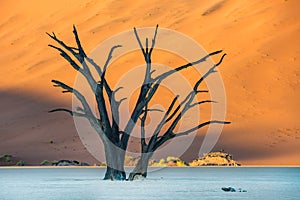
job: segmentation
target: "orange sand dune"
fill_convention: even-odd
[[[73,44],[72,25],[77,25],[82,42],[88,53],[99,43],[114,34],[136,27],[154,26],[158,23],[162,27],[173,29],[188,35],[202,45],[208,52],[221,49],[228,53],[228,57],[220,69],[227,92],[227,119],[233,123],[225,128],[215,149],[222,148],[233,154],[235,159],[243,164],[282,165],[300,165],[300,128],[299,124],[300,96],[299,91],[300,15],[299,10],[300,4],[299,0],[266,0],[258,1],[244,0],[236,1],[232,0],[178,1],[139,1],[133,4],[130,0],[120,1],[111,0],[97,1],[92,0],[80,1],[63,0],[41,1],[33,0],[29,1],[21,0],[16,1],[0,0],[0,50],[1,75],[0,82],[0,154],[9,153],[32,164],[36,164],[45,159],[51,160],[64,158],[79,160],[92,163],[96,162],[83,147],[76,133],[72,118],[63,113],[48,114],[47,111],[58,106],[71,105],[71,96],[61,94],[56,88],[52,88],[50,80],[56,78],[72,85],[76,74],[56,52],[46,45],[52,42],[44,32],[55,31],[59,37]],[[183,156],[190,160],[197,155],[197,147],[201,143],[195,142],[189,152]],[[199,133],[199,138],[204,137]]]

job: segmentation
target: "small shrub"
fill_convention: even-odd
[[[157,167],[163,167],[167,166],[167,164],[165,160],[165,158],[164,160],[163,158],[158,161],[160,162],[154,162],[152,165],[152,166]]]
[[[133,157],[131,156],[125,156],[124,162],[127,166],[129,164],[133,161]]]
[[[11,162],[12,155],[9,154],[5,154],[1,156],[0,159],[0,160],[5,159],[6,162]]]
[[[54,165],[58,164],[59,161],[55,160],[54,160],[50,162],[52,163],[50,164]]]
[[[40,164],[42,166],[49,165],[51,163],[47,160],[43,160]]]
[[[106,163],[105,162],[101,162],[98,166],[106,166]]]
[[[16,165],[17,166],[24,166],[25,165],[25,161],[21,160],[17,162]]]
[[[165,164],[165,159],[161,158],[163,159],[160,159],[159,164],[161,165],[165,165],[166,163]]]
[[[11,162],[12,155],[8,154],[5,154],[4,156],[6,160],[6,162]]]
[[[188,164],[181,160],[180,160],[176,162],[177,166],[182,167],[188,166]]]
[[[169,156],[167,158],[167,162],[174,161],[178,161],[179,159],[180,158]]]

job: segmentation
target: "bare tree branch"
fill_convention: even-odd
[[[55,109],[48,111],[49,113],[56,112],[66,112],[70,114],[72,116],[87,117],[88,117],[86,114],[72,111],[68,109],[62,108],[59,108]]]
[[[81,45],[79,40],[77,31],[75,27],[74,28],[73,32],[78,46],[77,51],[78,49],[78,53],[73,50],[77,48],[75,48],[67,45],[62,41],[58,39],[54,33],[52,35],[48,33],[46,34],[59,44],[67,50],[80,62],[83,67],[84,68],[79,67],[79,66],[65,51],[60,48],[53,45],[47,45],[59,51],[61,56],[67,60],[73,67],[74,69],[78,71],[85,77],[89,84],[93,92],[95,93],[96,89],[96,82],[89,69],[84,61],[85,58],[87,57]]]
[[[147,112],[145,111],[150,112],[156,111],[159,112],[165,112],[163,110],[154,108],[152,109],[146,109],[148,110],[144,109],[143,108],[142,113]]]
[[[60,48],[53,45],[51,45],[49,44],[48,46],[55,49],[59,51],[61,56],[67,60],[75,70],[79,71],[83,71],[82,70],[72,58],[64,51]]]
[[[74,53],[76,54],[74,50],[76,50],[76,48],[67,46],[65,43],[57,38],[54,32],[52,32],[52,35],[46,32],[47,35],[54,40],[64,48],[74,55]]]
[[[223,54],[218,63],[217,64],[213,64],[215,65],[209,69],[208,72],[205,73],[197,82],[194,87],[194,91],[197,91],[199,86],[205,79],[206,78],[211,74],[215,72],[216,72],[215,69],[217,67],[221,64],[224,58],[227,54]]]
[[[151,55],[153,50],[156,42],[156,40],[158,29],[158,25],[157,23],[156,27],[153,39],[152,38],[152,43],[149,53],[151,57]]]
[[[198,105],[206,103],[218,103],[216,101],[210,100],[203,100],[205,101],[200,101],[190,105],[189,107],[192,108]]]
[[[95,63],[93,59],[89,57],[86,57],[85,60],[91,64],[95,69],[97,72],[99,77],[101,78],[102,74],[103,73],[101,68],[100,67],[97,63]]]
[[[73,93],[76,97],[81,103],[83,107],[83,109],[85,113],[89,118],[89,119],[94,121],[94,122],[98,121],[97,119],[92,112],[90,107],[85,98],[80,92],[65,84],[57,80],[52,80],[52,83],[53,81],[55,87],[60,87],[64,89],[69,92]]]
[[[200,59],[194,62],[178,67],[173,70],[171,70],[160,75],[153,79],[153,80],[151,83],[152,87],[151,85],[149,92],[145,101],[144,100],[144,104],[148,103],[152,98],[154,94],[155,94],[161,83],[164,79],[173,74],[184,69],[199,63],[202,62],[206,61],[207,58],[213,55],[214,55],[218,54],[222,52],[222,50],[218,51],[216,51],[211,53]],[[221,59],[219,63],[213,66],[213,70],[207,74],[203,79],[203,77],[198,81],[197,86],[198,87],[199,85],[209,74],[214,72],[214,68],[218,66],[222,61],[224,57],[227,54],[224,54]],[[203,92],[207,92],[205,91],[198,91],[197,89],[193,91],[196,93]],[[168,120],[172,119],[173,116]],[[176,113],[178,111],[177,109]]]
[[[173,112],[167,119],[166,121],[169,121],[173,119],[175,115],[177,115],[175,119],[172,122],[170,126],[165,132],[162,136],[158,137],[156,132],[153,133],[153,135],[156,135],[155,140],[152,141],[154,144],[151,149],[148,150],[153,151],[154,151],[165,142],[170,139],[171,139],[178,136],[174,132],[174,130],[178,123],[182,118],[183,115],[190,109],[197,105],[199,105],[205,103],[214,102],[216,101],[208,100],[197,102],[192,104],[192,103],[196,96],[196,94],[203,92],[209,92],[206,90],[198,90],[199,85],[211,74],[214,72],[216,67],[221,64],[226,54],[224,54],[221,58],[219,62],[209,69],[207,73],[198,80],[195,84],[193,90],[186,97],[177,107]],[[197,126],[198,128],[199,129],[207,124],[212,123],[221,123],[226,124],[230,122],[225,122],[219,121],[213,120],[215,121],[206,122],[201,124]],[[179,134],[181,135],[185,135],[197,129],[195,129],[195,127],[185,132],[181,133]],[[182,112],[178,112],[182,106],[183,107],[181,111]]]
[[[73,33],[75,37],[76,42],[78,47],[78,49],[79,53],[78,51],[79,57],[78,55],[79,61],[82,63],[83,62],[85,57],[87,57],[85,52],[84,51],[84,50],[79,39],[79,38],[75,25],[73,25]]]
[[[103,72],[105,73],[107,69],[108,65],[112,58],[112,55],[115,49],[122,47],[122,45],[116,45],[111,48],[106,61],[103,67]],[[100,73],[99,76],[101,77]]]
[[[101,82],[103,82],[104,87],[107,94],[109,98],[109,100],[111,112],[112,117],[110,118],[112,119],[111,132],[112,132],[111,137],[114,138],[114,142],[116,142],[116,144],[119,140],[119,107],[122,101],[126,99],[122,99],[119,101],[118,102],[115,98],[115,92],[112,90],[105,77],[107,69],[109,63],[112,58],[112,55],[115,49],[122,47],[121,45],[117,45],[112,47],[109,53],[106,61],[103,67],[103,72],[101,76],[99,75],[101,78]]]
[[[92,90],[96,97],[97,102],[100,116],[102,121],[101,123],[106,130],[106,133],[111,133],[111,128],[117,129],[115,132],[118,132],[118,124],[115,120],[119,121],[119,117],[118,110],[115,109],[119,107],[120,102],[116,101],[112,91],[110,87],[105,78],[105,73],[109,63],[112,57],[113,51],[117,48],[122,46],[119,45],[113,46],[110,51],[107,58],[102,71],[100,67],[90,58],[85,53],[79,39],[78,33],[75,26],[73,26],[73,32],[77,46],[78,48],[71,47],[67,45],[62,41],[58,39],[54,33],[52,34],[46,33],[54,40],[72,54],[81,64],[83,68],[79,67],[79,65],[62,49],[52,45],[49,46],[59,51],[62,57],[63,57],[72,65],[74,69],[80,72],[85,78],[88,82]],[[111,127],[107,111],[105,100],[103,97],[103,85],[109,97],[109,101],[112,114],[113,123]],[[101,84],[97,84],[86,62],[86,61],[94,67],[98,73],[100,80]],[[68,92],[67,90],[63,92]]]
[[[186,64],[176,68],[173,70],[168,71],[158,76],[154,79],[154,81],[161,80],[162,80],[175,73],[182,70],[192,66],[200,63],[206,61],[206,59],[207,59],[212,56],[218,54],[222,52],[222,50],[218,50],[220,51],[217,51],[210,53],[202,58],[196,61],[189,63]]]
[[[148,105],[150,99],[147,98],[148,93],[151,88],[152,84],[151,71],[151,54],[154,47],[157,33],[158,26],[157,25],[155,32],[153,39],[152,38],[152,43],[150,51],[148,49],[148,38],[146,38],[146,51],[144,48],[142,44],[139,36],[135,27],[134,28],[134,33],[136,37],[137,41],[144,56],[147,65],[146,68],[145,76],[142,84],[137,102],[135,107],[131,114],[131,116],[124,130],[125,134],[123,134],[121,139],[122,143],[122,148],[125,149],[127,148],[129,137],[139,117],[142,113],[143,108]],[[144,100],[147,99],[146,101]]]
[[[172,118],[173,120],[173,118],[184,104],[186,103],[192,94],[193,93],[189,93],[184,100],[180,103],[179,104],[173,112],[166,120],[166,122],[170,121]]]
[[[145,123],[147,116],[148,112],[147,105],[144,112],[144,115],[140,118],[141,122],[141,152],[144,153],[146,152],[147,146],[145,138]]]
[[[154,132],[153,133],[152,137],[150,139],[149,143],[148,152],[152,151],[153,148],[157,140],[157,138],[163,127],[167,120],[168,115],[169,115],[173,108],[175,104],[179,97],[179,95],[177,95],[172,101],[166,112],[160,122],[157,126]]]
[[[221,58],[219,62],[218,63],[213,65],[214,66],[210,68],[195,84],[193,89],[190,93],[185,100],[186,100],[184,107],[181,112],[180,112],[172,123],[167,132],[173,132],[178,123],[182,117],[186,112],[187,111],[191,108],[191,104],[193,101],[197,93],[204,92],[209,92],[206,90],[198,90],[199,85],[211,74],[214,72],[215,72],[215,68],[221,64],[226,54],[224,54]]]
[[[231,122],[224,121],[212,120],[210,121],[208,121],[200,124],[186,131],[175,134],[175,137],[179,137],[182,136],[187,135],[201,128],[210,124],[230,124]]]
[[[135,35],[141,50],[144,56],[146,55],[146,53],[144,49],[140,39],[137,32],[136,28],[134,26],[134,33]]]
[[[103,88],[103,84],[104,83],[100,82],[97,84],[96,95],[95,93],[97,104],[98,109],[100,117],[100,118],[102,121],[104,129],[104,132],[107,134],[112,134],[110,123],[106,106],[106,103],[104,97]]]
[[[82,62],[84,58],[85,57],[81,57],[83,56],[81,52],[81,55],[79,52],[83,50],[78,49],[80,48],[79,47],[77,48],[71,47],[65,44],[62,40],[58,39],[54,32],[53,31],[52,35],[48,33],[46,33],[46,34],[60,45],[68,51],[80,62]],[[78,50],[78,52],[76,52],[73,50]]]

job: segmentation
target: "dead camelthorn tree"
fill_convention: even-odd
[[[154,77],[151,61],[151,56],[154,49],[158,30],[157,25],[150,45],[147,37],[146,39],[145,46],[143,46],[137,31],[134,27],[134,32],[138,43],[146,63],[144,80],[140,88],[138,97],[130,117],[122,131],[119,126],[120,119],[119,110],[119,106],[124,99],[118,100],[115,97],[115,93],[121,88],[113,89],[106,78],[106,71],[112,57],[114,50],[121,47],[120,45],[113,46],[108,54],[105,64],[101,67],[88,56],[86,54],[81,44],[75,25],[73,31],[77,47],[73,47],[66,44],[53,33],[52,34],[46,33],[60,46],[48,45],[57,50],[64,59],[77,71],[82,74],[88,83],[92,91],[96,101],[99,117],[95,116],[90,107],[84,95],[77,90],[57,80],[52,80],[55,86],[64,89],[63,92],[73,93],[80,102],[82,106],[75,111],[63,108],[57,108],[48,112],[64,111],[73,116],[82,117],[86,118],[98,134],[104,144],[104,148],[107,167],[104,179],[117,180],[126,180],[126,175],[124,165],[125,156],[131,133],[140,120],[141,134],[141,154],[140,159],[128,178],[128,180],[133,180],[140,176],[146,177],[148,162],[156,150],[169,140],[189,134],[201,128],[210,124],[228,124],[229,122],[214,120],[204,122],[183,132],[176,132],[176,127],[186,112],[196,106],[206,103],[215,103],[211,100],[199,101],[195,100],[198,93],[207,92],[209,91],[199,89],[199,85],[211,74],[215,72],[217,67],[221,64],[226,54],[223,55],[218,63],[214,65],[195,83],[192,91],[180,102],[178,95],[173,99],[153,133],[150,139],[146,142],[145,135],[145,125],[148,115],[152,110],[148,108],[151,101],[164,80],[173,74],[197,64],[205,61],[210,57],[221,53],[223,51],[216,51],[209,54],[200,59],[163,73]],[[97,77],[93,76],[89,67],[92,66],[97,73]],[[109,99],[105,98],[106,94]]]

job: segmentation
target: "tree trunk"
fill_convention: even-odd
[[[125,171],[123,171],[109,167],[108,165],[106,171],[104,178],[102,179],[107,180],[117,180],[121,181],[126,180],[126,175]]]
[[[104,178],[104,180],[126,180],[126,174],[124,168],[124,164],[123,166],[125,155],[122,150],[121,150],[117,147],[111,143],[107,144],[109,145],[105,145],[106,164],[107,164],[106,172]]]
[[[143,153],[140,159],[135,167],[129,175],[128,180],[130,181],[135,180],[141,178],[146,178],[147,176],[148,165],[149,161],[152,156],[153,153]]]

